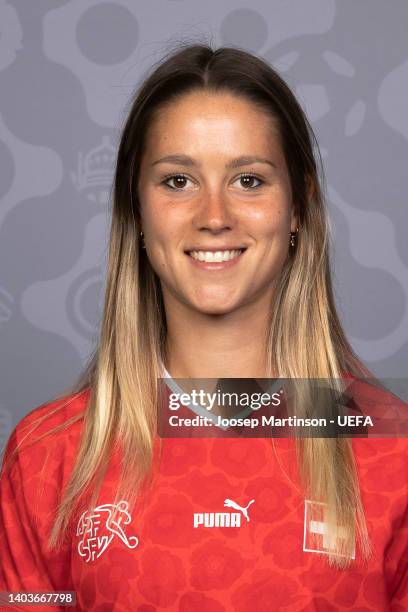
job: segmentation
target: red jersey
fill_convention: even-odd
[[[305,499],[298,478],[293,437],[274,439],[275,452],[268,438],[164,438],[162,457],[154,487],[144,500],[131,509],[125,499],[116,504],[120,520],[111,521],[119,466],[114,459],[110,462],[96,506],[73,518],[68,538],[61,550],[49,551],[47,542],[56,511],[74,463],[83,427],[83,419],[32,444],[25,440],[26,426],[58,405],[60,400],[37,408],[21,420],[11,435],[6,450],[6,457],[20,443],[16,461],[7,469],[3,467],[0,484],[0,591],[76,591],[77,610],[151,612],[158,610],[190,612],[229,612],[280,611],[299,612],[351,610],[355,612],[408,611],[408,514],[407,439],[352,439],[367,524],[374,552],[367,564],[362,561],[358,544],[350,567],[344,570],[329,567],[327,560],[325,525],[320,518],[321,503]],[[31,435],[36,438],[75,415],[83,415],[89,395],[87,391],[75,397],[60,411],[48,417]],[[313,532],[317,542],[311,545]],[[39,610],[57,609],[39,606]]]

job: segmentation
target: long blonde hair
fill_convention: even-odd
[[[115,178],[106,289],[99,343],[85,371],[70,392],[77,394],[87,389],[91,390],[84,418],[84,430],[75,464],[51,533],[50,546],[54,547],[67,526],[79,495],[95,478],[94,501],[115,442],[119,439],[123,453],[123,468],[118,497],[135,494],[151,476],[156,424],[156,410],[158,399],[158,378],[162,375],[161,364],[166,362],[166,320],[159,281],[140,243],[140,219],[137,186],[139,168],[148,129],[158,112],[173,100],[192,90],[226,91],[245,98],[272,116],[278,128],[289,172],[301,229],[276,284],[266,349],[268,368],[286,378],[339,378],[345,372],[364,377],[370,374],[353,352],[345,336],[335,308],[329,265],[329,230],[323,196],[323,174],[316,140],[308,120],[290,89],[277,73],[259,57],[235,48],[212,49],[208,44],[185,44],[162,59],[140,87],[131,106],[123,131],[118,152]],[[329,564],[342,568],[349,564],[357,535],[364,559],[370,554],[370,545],[365,522],[355,462],[350,440],[346,438],[303,438],[296,441],[299,468],[305,493],[312,499],[326,502],[329,531],[342,525],[343,533],[328,556]]]

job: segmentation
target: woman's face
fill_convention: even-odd
[[[266,303],[272,296],[272,282],[280,272],[288,253],[290,234],[297,227],[288,172],[278,134],[271,118],[245,99],[226,93],[195,92],[187,94],[161,112],[150,128],[141,165],[138,188],[141,208],[141,217],[148,258],[160,279],[166,308],[182,303],[195,310],[208,314],[227,314],[255,301]]]

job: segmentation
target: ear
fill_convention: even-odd
[[[306,204],[314,197],[315,193],[315,183],[313,177],[307,174],[304,179],[305,188]],[[300,222],[299,213],[299,207],[298,202],[292,202],[291,225],[291,232],[298,231]]]
[[[299,219],[297,209],[297,207],[293,202],[292,207],[291,216],[291,220],[290,231],[292,232],[296,232],[299,226]]]

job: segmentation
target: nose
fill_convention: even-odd
[[[219,190],[208,191],[204,194],[200,204],[198,206],[197,213],[194,220],[196,228],[201,230],[206,229],[217,233],[225,229],[232,229],[234,222],[233,215],[228,197]]]

